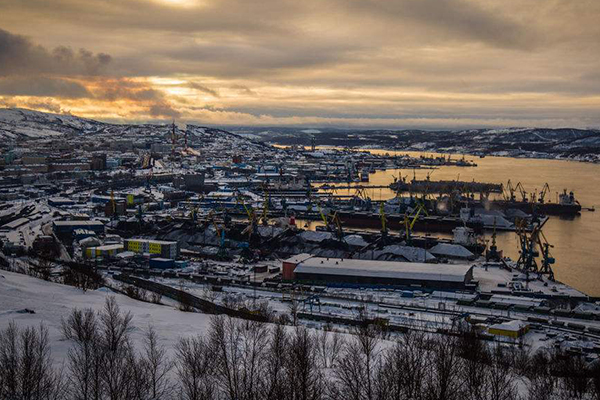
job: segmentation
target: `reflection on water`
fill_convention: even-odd
[[[389,185],[398,174],[424,180],[429,172],[432,180],[447,180],[451,179],[472,180],[506,184],[509,178],[514,184],[521,182],[527,192],[540,191],[547,181],[552,192],[547,196],[547,200],[556,201],[557,194],[564,189],[572,190],[583,207],[591,207],[600,203],[600,165],[557,160],[519,159],[488,156],[482,159],[474,157],[466,157],[477,163],[478,167],[442,167],[436,170],[398,170],[378,171],[370,176],[370,185]],[[600,210],[596,212],[583,211],[581,216],[571,219],[552,217],[545,225],[543,230],[550,243],[555,246],[551,252],[557,261],[554,268],[557,279],[593,296],[600,296],[600,267],[596,250],[600,250]],[[517,238],[514,233],[498,233],[498,244],[505,254],[514,259],[518,258]],[[395,195],[390,189],[374,189],[366,192],[373,199],[389,199]],[[435,155],[433,153],[397,152],[377,150],[369,150],[374,153],[385,154]],[[339,190],[338,194],[354,194],[355,190]],[[463,156],[453,155],[457,158]]]

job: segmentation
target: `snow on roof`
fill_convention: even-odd
[[[600,314],[600,305],[592,303],[584,302],[583,302],[573,309],[577,312],[589,313]]]
[[[372,277],[437,281],[441,281],[464,282],[467,274],[472,267],[470,264],[436,264],[386,261],[351,259],[344,259],[313,257],[299,263],[295,270],[296,273],[339,275]]]
[[[373,258],[379,258],[385,254],[392,254],[404,257],[407,260],[411,262],[423,262],[432,261],[436,259],[431,253],[424,249],[410,246],[394,245],[386,246],[381,250],[374,251]]]
[[[493,329],[495,329],[508,331],[517,332],[522,329],[528,326],[528,323],[525,322],[520,320],[512,320],[510,321],[493,325],[488,328]]]
[[[313,255],[306,253],[301,253],[282,261],[286,263],[297,264],[306,260],[312,257],[313,257]]]
[[[464,247],[460,245],[456,244],[443,243],[439,243],[428,251],[434,255],[439,255],[444,256],[466,258],[470,258],[474,256],[474,254]]]
[[[544,303],[542,299],[504,295],[496,295],[496,294],[490,297],[490,302],[499,304],[516,305],[520,305],[537,307]]]
[[[344,237],[344,241],[349,245],[353,246],[362,247],[368,245],[368,244],[361,235],[348,235]]]
[[[305,231],[300,234],[301,238],[307,241],[312,242],[321,242],[332,238],[332,234],[329,232],[309,231]]]
[[[83,220],[75,220],[71,221],[53,221],[54,225],[57,226],[97,226],[104,225],[101,221],[95,220],[81,221]]]

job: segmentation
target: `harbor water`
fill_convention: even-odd
[[[369,185],[388,185],[401,174],[411,180],[415,175],[417,179],[425,179],[429,173],[431,180],[448,180],[477,181],[506,184],[509,178],[514,186],[520,181],[527,192],[532,193],[535,189],[539,193],[547,181],[551,190],[545,200],[556,202],[558,193],[566,189],[575,193],[575,197],[585,209],[600,204],[600,165],[562,160],[524,159],[488,156],[484,158],[469,156],[465,159],[474,161],[478,167],[466,167],[444,166],[434,170],[425,169],[395,170],[380,171],[370,174]],[[556,259],[554,267],[556,279],[593,296],[600,296],[600,211],[594,212],[583,210],[581,215],[574,218],[564,218],[552,216],[542,230],[552,246],[551,253]],[[497,241],[499,248],[503,250],[505,255],[517,260],[518,256],[518,241],[515,232],[498,232]],[[373,189],[366,192],[373,199],[389,199],[396,195],[391,189]],[[410,152],[394,152],[382,150],[368,150],[375,154],[408,154],[412,156],[424,155],[429,156],[441,154]],[[337,194],[355,194],[355,189],[340,189]],[[485,239],[489,240],[492,233],[487,233]],[[461,158],[461,155],[452,155],[453,159]],[[516,192],[516,197],[520,200],[520,194]]]

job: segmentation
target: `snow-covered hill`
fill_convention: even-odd
[[[263,141],[289,145],[291,144],[310,145],[313,137],[318,145],[382,148],[396,150],[433,151],[452,153],[461,153],[499,155],[508,155],[518,157],[554,158],[563,158],[595,162],[600,162],[600,130],[595,129],[545,128],[520,128],[449,130],[428,131],[422,130],[356,130],[327,128],[307,134],[304,128],[259,128],[247,127],[235,129],[235,132],[260,136]]]
[[[53,356],[56,362],[62,362],[66,357],[70,344],[63,340],[61,332],[61,319],[66,318],[73,308],[101,310],[104,306],[107,296],[115,296],[121,309],[132,314],[134,330],[131,335],[134,341],[142,339],[145,331],[152,325],[167,348],[171,351],[179,338],[204,333],[208,328],[210,321],[210,315],[198,313],[185,313],[178,310],[172,305],[159,305],[137,301],[123,295],[114,293],[106,289],[85,292],[76,288],[46,281],[16,273],[0,270],[0,329],[5,329],[12,320],[20,327],[31,326],[36,327],[42,324],[48,328]],[[31,310],[36,313],[26,313],[25,309]]]

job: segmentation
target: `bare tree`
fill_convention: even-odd
[[[582,356],[575,356],[566,354],[562,351],[557,351],[551,355],[553,369],[551,373],[561,378],[559,381],[558,389],[561,391],[564,398],[575,399],[584,399],[590,387],[590,376],[587,365]]]
[[[321,364],[321,367],[326,369],[331,368],[335,364],[344,345],[344,342],[339,334],[330,330],[331,329],[327,328],[316,333],[316,337]]]
[[[215,364],[214,355],[210,346],[203,338],[198,336],[194,338],[181,339],[176,347],[177,355],[176,371],[180,386],[180,397],[185,400],[211,400],[217,398],[217,389],[213,373]]]
[[[462,390],[461,370],[462,366],[455,337],[447,335],[439,335],[433,343],[430,360],[431,369],[426,385],[426,394],[428,400],[449,400],[460,399]]]
[[[488,368],[489,392],[489,399],[497,399],[508,400],[517,399],[517,390],[516,383],[517,377],[514,373],[512,363],[515,357],[500,346],[496,345],[490,350],[491,361]]]
[[[162,295],[159,293],[155,292],[151,292],[150,295],[150,301],[155,304],[161,304],[162,300]]]
[[[378,331],[374,326],[365,322],[352,331],[356,336],[346,344],[341,355],[337,361],[334,368],[334,374],[339,383],[337,386],[337,397],[344,398],[373,400],[376,395],[376,381],[378,374],[378,369],[380,362],[380,354],[378,350]]]
[[[103,395],[102,373],[103,367],[103,352],[100,346],[98,321],[93,310],[89,309],[83,310],[74,309],[67,319],[62,321],[62,329],[64,337],[74,342],[74,346],[69,350],[68,357],[69,362],[68,366],[69,372],[68,376],[70,393],[74,400],[100,399]]]
[[[63,398],[64,388],[62,374],[53,370],[47,328],[41,326],[37,329],[30,327],[21,330],[12,322],[6,329],[0,332],[0,399],[41,400],[51,400]]]
[[[122,314],[114,297],[108,297],[103,310],[96,316],[92,310],[73,310],[68,319],[63,321],[62,325],[63,335],[74,342],[74,346],[69,353],[70,389],[73,398],[82,400],[91,399],[103,399],[118,400],[139,397],[143,395],[138,392],[145,386],[139,381],[145,377],[140,371],[139,361],[132,348],[129,337],[131,326],[131,314]]]
[[[380,385],[379,393],[382,393],[382,398],[419,400],[425,398],[425,387],[429,372],[429,359],[430,355],[426,347],[427,338],[425,333],[411,330],[401,336],[396,344],[388,350],[383,357],[382,372],[380,376],[378,384]]]
[[[317,359],[318,355],[314,337],[305,327],[296,327],[291,335],[288,356],[287,358],[286,379],[290,392],[288,398],[294,400],[316,400],[323,398],[323,379],[322,372],[318,367]]]
[[[487,346],[477,337],[474,331],[465,331],[459,338],[457,344],[460,355],[463,359],[464,367],[462,370],[462,378],[465,388],[464,398],[472,400],[480,400],[487,399],[489,391],[489,378],[490,370],[489,365],[491,361]]]
[[[298,321],[298,316],[297,316],[299,309],[299,303],[295,296],[292,296],[290,303],[288,305],[288,309],[292,318],[292,324],[297,327]]]
[[[159,339],[154,329],[150,327],[145,336],[145,344],[141,360],[142,368],[148,382],[148,394],[147,399],[153,400],[157,400],[169,398],[173,392],[173,387],[169,379],[169,374],[173,366],[172,362],[168,359],[165,348],[159,344]]]
[[[268,344],[265,324],[258,322],[241,320],[220,316],[211,319],[210,344],[216,359],[216,368],[219,385],[229,398],[240,399],[256,399],[263,390],[258,383],[264,368],[264,354]]]
[[[102,376],[104,383],[108,399],[113,400],[127,399],[127,386],[130,382],[131,365],[127,357],[132,350],[129,338],[132,317],[130,313],[122,314],[114,297],[108,297],[103,310],[99,315],[100,323],[100,341],[103,351],[103,360],[104,368]]]
[[[286,369],[288,364],[287,359],[288,355],[287,352],[289,345],[289,338],[283,325],[275,325],[270,332],[268,348],[266,348],[264,381],[262,385],[263,391],[261,397],[267,400],[278,400],[288,398],[289,389],[285,383]]]

